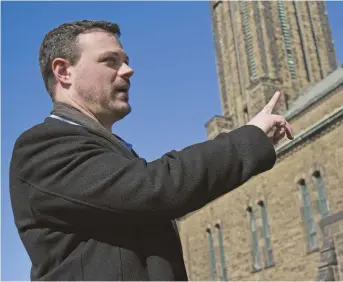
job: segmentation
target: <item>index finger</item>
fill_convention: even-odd
[[[276,91],[272,98],[271,99],[268,103],[263,109],[262,111],[268,113],[272,113],[273,110],[276,104],[280,98],[281,94],[281,92],[280,91]]]

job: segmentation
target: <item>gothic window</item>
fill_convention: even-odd
[[[253,266],[253,270],[256,271],[261,269],[260,258],[260,252],[259,247],[257,230],[256,221],[253,211],[251,207],[248,207],[247,211],[248,211],[250,219],[250,226],[252,246],[252,252]]]
[[[266,207],[263,201],[261,201],[257,204],[260,206],[262,222],[262,230],[265,243],[265,251],[266,249],[265,258],[265,267],[269,267],[273,265],[274,265],[273,251],[272,248],[270,232],[269,227],[268,217],[266,209]]]
[[[306,229],[308,244],[309,251],[311,251],[317,248],[317,237],[316,228],[313,216],[312,208],[311,206],[309,192],[305,181],[303,179],[298,182],[298,184],[302,198],[304,221]]]
[[[328,207],[326,196],[325,186],[323,180],[319,171],[315,171],[313,174],[313,176],[316,188],[317,188],[317,204],[322,218],[328,216],[330,213]]]
[[[226,264],[225,252],[223,238],[222,230],[220,225],[218,224],[216,224],[216,230],[217,228],[219,246],[220,253],[220,257],[222,274],[222,280],[224,281],[228,281],[227,269]]]
[[[215,255],[213,239],[212,234],[210,229],[209,228],[206,230],[207,234],[209,247],[209,253],[210,259],[211,271],[212,279],[214,282],[217,278],[216,267]]]

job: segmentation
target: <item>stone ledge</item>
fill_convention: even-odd
[[[343,118],[343,106],[341,106],[330,114],[326,116],[312,126],[304,130],[297,135],[296,135],[294,139],[288,142],[286,142],[282,144],[276,148],[276,153],[278,157],[285,154],[286,153],[301,143],[305,142],[307,140],[318,132],[324,129],[329,125],[342,118]]]
[[[343,84],[343,68],[338,68],[332,73],[326,77],[322,80],[306,89],[300,97],[294,103],[291,109],[285,113],[285,119],[290,120],[294,118],[305,110],[309,108],[314,104],[318,102],[326,96],[331,94]]]
[[[216,115],[213,117],[205,124],[207,136],[208,139],[212,139],[216,136],[220,134],[222,132],[228,132],[232,130],[234,126],[233,125],[232,117],[222,116]]]
[[[343,211],[341,211],[326,217],[320,220],[318,225],[319,225],[320,228],[323,235],[324,234],[325,236],[324,228],[327,226],[342,220],[343,222]]]

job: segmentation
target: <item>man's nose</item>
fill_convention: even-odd
[[[134,74],[134,70],[125,63],[124,62],[118,71],[118,75],[121,77],[125,78],[129,78]]]

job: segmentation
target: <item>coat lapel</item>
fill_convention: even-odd
[[[118,146],[125,156],[130,158],[139,157],[134,151],[129,149],[123,142],[121,138],[109,132],[99,123],[94,120],[73,107],[67,104],[59,102],[55,102],[53,109],[51,113],[79,124],[86,128],[89,131],[97,135],[110,141],[113,146],[118,150]]]

